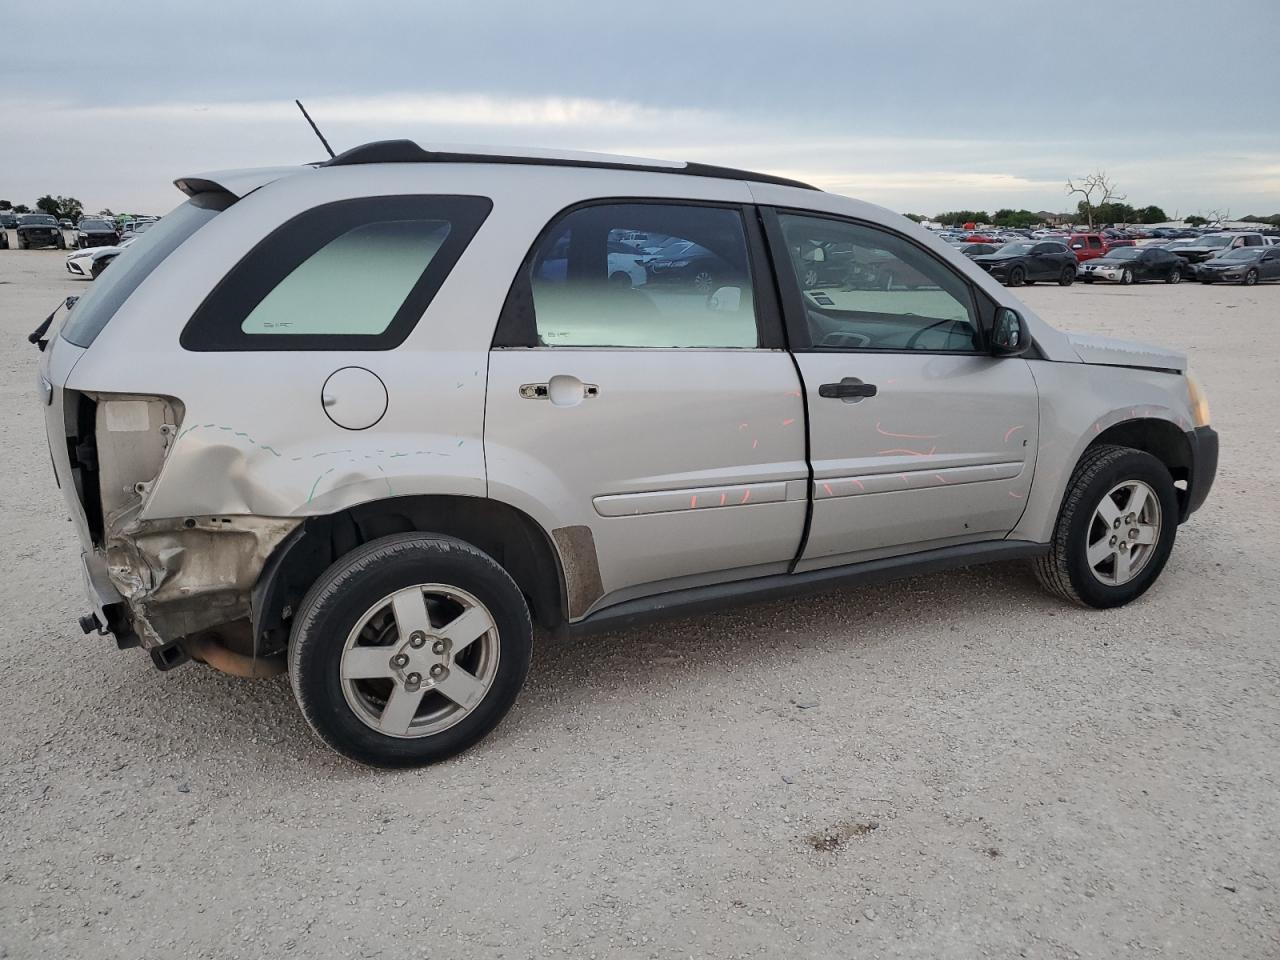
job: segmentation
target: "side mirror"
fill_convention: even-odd
[[[714,291],[708,298],[707,305],[709,310],[717,312],[737,312],[741,306],[742,288],[734,286],[723,286]]]
[[[993,356],[1017,356],[1026,352],[1030,344],[1022,318],[1017,312],[1009,308],[999,308],[996,315],[991,341],[991,352]]]

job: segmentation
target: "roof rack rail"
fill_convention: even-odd
[[[726,167],[696,163],[687,163],[681,167],[665,166],[591,159],[496,155],[426,150],[407,138],[372,142],[351,148],[317,166],[339,166],[381,163],[453,163],[508,164],[629,170],[758,182],[814,190],[818,188],[798,180]]]

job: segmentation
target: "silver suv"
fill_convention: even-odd
[[[176,181],[189,199],[135,242],[54,329],[40,328],[40,378],[54,468],[79,532],[91,609],[81,627],[148,650],[161,670],[192,659],[244,677],[287,671],[305,719],[330,746],[364,763],[405,767],[445,758],[485,737],[513,704],[530,664],[534,625],[581,632],[649,617],[992,560],[1030,559],[1051,592],[1094,608],[1124,604],[1148,590],[1168,559],[1178,526],[1205,500],[1216,470],[1217,444],[1205,400],[1178,352],[1055,331],[961,254],[895,213],[779,178],[693,164],[551,154],[527,157],[431,152],[405,140],[366,144],[318,166],[211,173]]]

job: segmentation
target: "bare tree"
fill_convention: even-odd
[[[1081,205],[1083,205],[1090,229],[1094,226],[1094,209],[1111,201],[1122,201],[1126,199],[1125,195],[1118,194],[1115,182],[1110,179],[1105,171],[1099,170],[1080,178],[1070,179],[1065,183],[1068,196],[1079,194],[1082,198]],[[1093,200],[1098,196],[1097,203]]]
[[[1209,210],[1206,215],[1211,224],[1220,226],[1231,219],[1229,210]]]

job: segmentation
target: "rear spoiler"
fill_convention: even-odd
[[[229,193],[238,199],[274,181],[314,169],[314,165],[239,169],[211,172],[182,177],[174,181],[175,186],[189,197],[202,193],[216,191]]]

